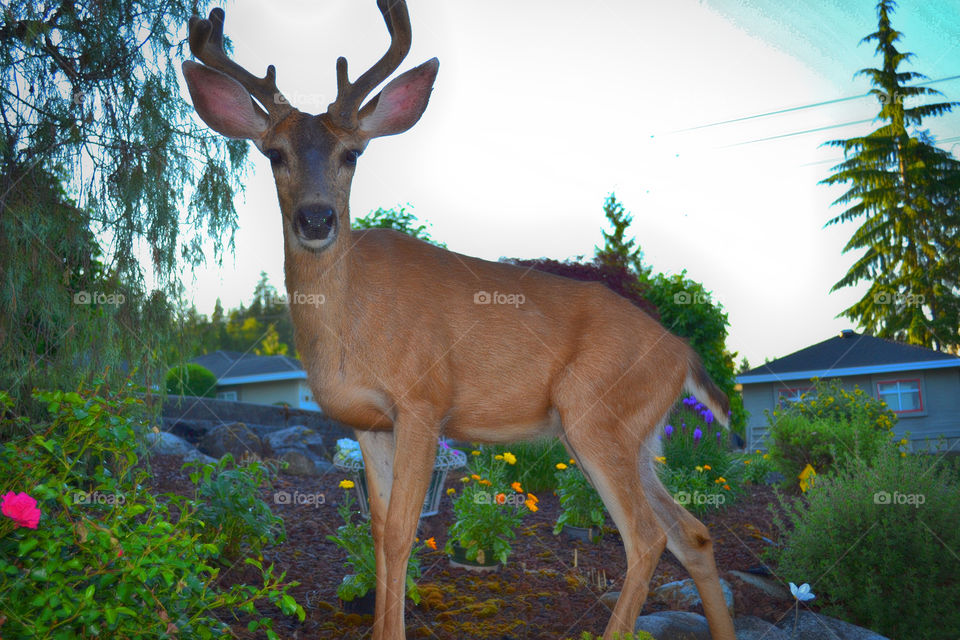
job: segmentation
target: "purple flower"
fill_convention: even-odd
[[[685,430],[686,425],[685,422],[686,421],[681,421],[681,426],[682,430]]]
[[[699,442],[702,437],[702,431],[700,428],[696,428],[693,433],[693,437],[694,441],[695,444]]]
[[[721,432],[717,430],[716,435],[718,445],[721,444]]]
[[[705,423],[709,425],[713,423],[715,419],[714,416],[710,410],[706,408],[704,408],[701,413],[701,415]]]
[[[664,426],[664,433],[668,439],[672,436],[674,432],[674,428],[672,425],[668,424]]]

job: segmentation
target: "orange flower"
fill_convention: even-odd
[[[482,479],[478,481],[479,484],[488,486],[492,484],[491,481],[490,481],[486,479]]]
[[[504,493],[500,493],[496,495],[494,500],[496,504],[501,505],[505,504],[506,500],[506,496]]]
[[[702,466],[704,467],[703,468],[707,470],[711,470],[713,468],[710,465],[706,464]]]
[[[534,495],[529,493],[527,495],[527,501],[532,502],[536,505],[539,501],[538,498]]]
[[[472,474],[470,477],[474,480],[480,481],[482,477],[476,474]]]
[[[525,504],[527,507],[531,512],[535,512],[538,510],[538,506],[536,504],[533,500],[527,500],[526,499]]]
[[[731,488],[728,484],[724,484],[723,487],[726,490],[731,490]]]
[[[437,550],[437,544],[434,537],[430,537],[424,541],[424,544],[428,547],[435,551]]]
[[[518,482],[514,482],[511,484],[511,488],[515,491],[519,493],[523,493],[522,485]]]

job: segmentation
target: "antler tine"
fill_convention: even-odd
[[[352,83],[348,80],[347,61],[344,57],[338,58],[336,66],[338,91],[336,99],[328,108],[328,114],[341,126],[348,129],[355,129],[358,125],[359,110],[364,99],[399,67],[409,51],[412,38],[410,22],[405,0],[377,0],[378,7],[382,15],[391,38],[390,46],[381,59]]]
[[[223,35],[225,12],[219,8],[214,8],[210,13],[208,19],[202,19],[196,16],[190,17],[189,28],[189,43],[192,53],[201,61],[208,66],[229,76],[239,82],[267,111],[274,118],[281,118],[294,108],[286,100],[276,87],[276,71],[273,65],[268,66],[266,74],[263,78],[258,78],[229,58],[224,50]]]

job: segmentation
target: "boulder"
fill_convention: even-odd
[[[219,458],[228,453],[232,454],[235,460],[239,461],[245,454],[252,454],[259,457],[263,457],[263,448],[260,438],[241,422],[215,426],[202,439],[199,444],[200,451],[215,458]]]
[[[791,640],[790,635],[769,622],[753,616],[742,616],[734,620],[734,625],[736,640]]]
[[[171,433],[163,431],[157,432],[149,430],[146,434],[146,441],[148,452],[151,454],[184,456],[195,450],[194,446],[181,438]]]
[[[693,607],[701,604],[701,599],[693,579],[687,579],[680,581],[672,582],[662,585],[651,592],[650,599],[681,609]],[[728,582],[721,578],[720,583],[725,602],[728,610],[732,617],[734,612],[734,598],[732,589]]]
[[[784,617],[776,626],[787,633],[792,640],[819,640],[824,637],[833,640],[889,640],[889,639],[873,631],[827,616],[807,611],[801,611],[797,619],[792,613]],[[796,621],[796,633],[794,633],[795,619]]]
[[[751,573],[733,570],[728,573],[736,577],[752,587],[757,589],[772,597],[782,601],[793,602],[794,599],[789,590],[776,580],[772,578]]]
[[[263,437],[264,453],[269,457],[277,457],[279,453],[291,449],[308,450],[318,456],[324,456],[323,437],[315,431],[304,426],[292,426],[271,433]]]
[[[658,640],[711,640],[708,623],[705,617],[695,613],[676,611],[667,611],[637,617],[635,631],[647,631]]]
[[[161,431],[168,431],[192,444],[196,444],[215,426],[213,421],[209,420],[180,419],[178,418],[162,417],[161,422]]]
[[[202,464],[216,463],[217,459],[202,453],[195,448],[191,448],[190,452],[189,452],[183,456],[183,462],[186,463],[198,461]]]
[[[286,462],[288,466],[283,472],[293,475],[304,476],[316,476],[320,475],[319,471],[311,458],[303,451],[296,449],[287,449],[280,457],[281,462]]]

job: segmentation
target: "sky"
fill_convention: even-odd
[[[414,43],[401,72],[435,56],[441,65],[428,108],[417,126],[402,135],[374,140],[360,160],[352,188],[351,209],[355,217],[381,207],[407,206],[449,249],[485,259],[592,256],[604,230],[603,201],[612,191],[635,219],[630,229],[655,271],[686,274],[709,289],[730,317],[728,347],[755,366],[826,339],[854,324],[836,316],[861,297],[865,286],[829,293],[857,256],[841,252],[856,225],[823,225],[842,210],[830,204],[844,189],[819,185],[842,154],[822,145],[827,140],[865,134],[876,127],[877,101],[864,97],[762,117],[749,117],[865,94],[870,85],[856,70],[880,65],[872,44],[857,44],[877,27],[874,0],[593,0],[408,0]],[[334,60],[344,54],[354,78],[383,54],[389,41],[374,0],[318,0],[265,3],[242,0],[226,4],[226,33],[234,41],[234,59],[258,75],[274,63],[280,90],[301,110],[321,113],[335,96]],[[236,204],[239,216],[235,253],[186,277],[187,299],[209,315],[218,296],[226,309],[248,303],[261,271],[282,291],[283,249],[279,209],[268,161],[252,149],[253,167]],[[902,1],[892,22],[905,35],[899,47],[916,55],[907,68],[937,79],[960,75],[960,0]],[[924,123],[948,151],[960,156],[960,110]],[[960,100],[960,78],[931,84],[949,99]]]

